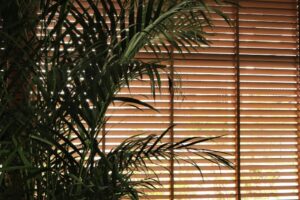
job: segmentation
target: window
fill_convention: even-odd
[[[119,95],[132,95],[153,104],[160,112],[158,113],[145,109],[141,111],[129,106],[111,106],[109,113],[110,119],[106,126],[107,135],[104,146],[108,149],[129,136],[142,132],[160,133],[172,124],[176,124],[169,137],[175,141],[180,138],[191,136],[224,136],[206,144],[205,148],[229,153],[228,157],[236,164],[236,169],[232,170],[218,167],[198,157],[193,157],[202,167],[203,179],[198,171],[189,164],[166,161],[165,166],[173,170],[170,175],[166,169],[159,168],[163,185],[159,190],[151,193],[151,199],[270,199],[296,199],[300,198],[299,186],[300,182],[299,171],[299,93],[299,17],[297,0],[240,0],[240,8],[233,6],[223,6],[224,12],[233,19],[234,24],[231,28],[220,17],[214,16],[214,21],[216,26],[208,37],[212,42],[211,47],[199,49],[191,54],[187,53],[183,57],[174,51],[174,63],[168,63],[174,67],[174,77],[181,76],[181,89],[170,95],[167,77],[163,80],[163,86],[161,94],[154,100],[150,98],[150,90],[145,82],[133,81],[131,92],[124,88]],[[142,59],[150,58],[151,54],[145,52],[140,54]],[[181,152],[183,158],[190,155],[186,152]]]
[[[187,50],[183,55],[174,50],[172,55],[173,60],[166,63],[171,68],[169,76],[176,84],[170,86],[167,73],[162,75],[162,90],[153,100],[146,76],[143,80],[136,80],[131,83],[131,89],[123,88],[119,94],[140,99],[154,106],[159,112],[144,108],[140,110],[132,106],[118,102],[110,106],[107,115],[108,120],[103,131],[104,138],[99,145],[104,150],[108,151],[126,138],[141,133],[151,133],[160,134],[169,127],[174,125],[166,139],[172,142],[191,136],[223,136],[217,139],[201,144],[200,148],[224,152],[226,157],[235,164],[235,169],[220,167],[187,151],[175,152],[182,157],[195,160],[201,168],[201,173],[191,164],[184,162],[164,159],[163,166],[153,166],[162,184],[157,186],[158,190],[152,191],[145,189],[151,200],[181,200],[202,199],[233,200],[300,199],[300,32],[300,0],[235,0],[241,6],[231,5],[220,6],[211,3],[213,7],[219,6],[232,19],[232,26],[228,25],[221,16],[212,14],[215,27],[206,29],[210,33],[207,37],[211,42],[210,47],[204,46],[196,50],[191,47],[191,54]],[[62,41],[66,43],[77,40],[78,36],[86,27],[70,23],[76,12],[64,27],[80,27],[80,31],[71,35],[66,34],[52,46],[60,46]],[[138,54],[139,58],[146,60],[155,57],[151,52],[143,51]],[[91,47],[95,41],[101,40],[101,33],[89,41]],[[58,54],[73,51],[66,47],[53,53]],[[6,51],[3,38],[1,38],[0,54]],[[49,91],[65,92],[56,90],[56,79],[50,87]],[[85,12],[86,20],[97,25],[89,16],[91,13]],[[84,95],[78,104],[74,100],[76,108],[82,106]],[[135,174],[137,178],[144,177],[144,172],[140,171]],[[51,24],[55,19],[50,17],[48,29],[52,29]],[[73,57],[62,58],[69,64]],[[38,27],[41,37],[43,37],[43,27]],[[81,78],[77,82],[87,82],[88,78]],[[0,28],[3,29],[5,20],[1,19]],[[60,36],[59,32],[49,34],[54,37]],[[85,0],[76,0],[75,6],[81,6],[79,2]],[[71,103],[74,96],[66,95]],[[60,60],[49,63],[50,68]],[[75,116],[79,123],[85,119]],[[45,49],[45,56],[52,50]],[[93,71],[84,73],[88,77]],[[74,134],[73,129],[66,134]],[[51,80],[51,75],[44,80]],[[39,86],[47,85],[46,81]],[[60,106],[60,102],[52,107]],[[63,125],[57,129],[65,129]],[[79,46],[80,51],[86,51]],[[4,64],[9,69],[9,63]],[[64,41],[65,37],[71,41]],[[98,56],[91,53],[91,57]],[[94,129],[96,133],[100,129]],[[87,103],[83,106],[89,107]]]

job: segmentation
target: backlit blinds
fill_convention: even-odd
[[[198,157],[192,157],[202,168],[203,176],[192,166],[182,162],[165,161],[164,166],[172,170],[171,174],[164,168],[155,168],[159,174],[163,185],[156,191],[149,192],[150,199],[251,199],[299,199],[300,176],[299,143],[299,113],[299,94],[299,4],[298,0],[239,0],[240,7],[229,5],[223,6],[222,10],[234,21],[232,27],[228,26],[220,16],[212,15],[216,28],[207,30],[213,34],[208,36],[212,43],[210,47],[203,47],[182,56],[177,51],[173,52],[174,62],[170,62],[172,77],[181,77],[180,90],[175,86],[174,90],[169,90],[167,77],[163,77],[162,90],[160,95],[153,99],[147,83],[142,81],[133,81],[131,90],[124,88],[119,95],[130,96],[141,99],[155,106],[160,112],[155,112],[148,109],[138,110],[128,105],[121,105],[117,104],[111,106],[108,113],[109,120],[106,126],[106,138],[102,144],[104,149],[108,150],[129,136],[143,132],[160,133],[172,124],[176,124],[169,136],[170,141],[190,136],[225,136],[212,142],[208,142],[200,147],[230,153],[226,157],[235,164],[235,170],[221,168]],[[151,53],[141,52],[139,56],[144,59],[152,57]],[[188,152],[179,152],[182,158],[190,156]],[[144,175],[137,173],[137,177]]]

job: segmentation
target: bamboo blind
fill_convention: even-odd
[[[111,106],[108,115],[110,119],[106,126],[107,133],[104,148],[109,149],[127,137],[142,132],[160,133],[172,124],[176,124],[169,136],[170,141],[175,141],[181,138],[191,136],[207,136],[226,135],[201,147],[230,153],[227,157],[235,163],[235,170],[220,168],[198,157],[192,157],[202,168],[203,178],[195,168],[185,163],[171,161],[167,161],[163,164],[172,170],[171,174],[164,168],[156,168],[163,185],[158,191],[149,192],[150,199],[289,199],[300,199],[299,190],[300,177],[299,168],[299,130],[299,97],[299,0],[239,0],[240,7],[234,6],[223,6],[222,10],[233,19],[234,24],[231,28],[218,16],[212,15],[216,27],[208,32],[215,33],[207,37],[213,42],[209,48],[201,48],[192,53],[186,53],[183,57],[175,51],[173,55],[174,60],[170,64],[173,68],[172,77],[181,76],[181,82],[180,93],[176,88],[169,90],[167,77],[163,79],[162,93],[153,100],[148,86],[145,82],[133,81],[131,90],[123,89],[119,95],[129,95],[143,100],[154,105],[161,112],[157,113],[144,108],[143,112],[129,106]],[[151,53],[142,52],[139,56],[144,59],[152,57]],[[190,156],[188,152],[179,152],[182,157]]]

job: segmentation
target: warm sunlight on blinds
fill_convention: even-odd
[[[299,83],[298,77],[297,48],[297,3],[295,0],[281,1],[241,1],[240,18],[240,57],[241,97],[241,190],[243,199],[250,199],[264,197],[275,199],[297,199],[298,195],[298,177],[297,148],[298,118],[297,113],[298,103],[297,90]]]
[[[215,28],[209,31],[213,34],[208,36],[212,43],[209,48],[200,48],[190,53],[186,52],[184,58],[174,51],[174,63],[169,63],[174,69],[174,81],[177,76],[181,78],[180,88],[175,87],[175,94],[170,94],[167,77],[163,79],[162,93],[153,100],[147,83],[140,81],[134,81],[130,91],[125,87],[119,95],[131,95],[154,105],[160,112],[155,112],[148,109],[138,110],[129,105],[112,105],[109,111],[106,129],[107,133],[104,146],[107,150],[129,136],[143,132],[154,133],[160,133],[172,124],[176,124],[170,138],[176,140],[189,136],[225,136],[200,147],[229,153],[226,157],[232,160],[236,166],[235,170],[226,169],[212,164],[200,157],[191,157],[201,166],[202,175],[191,165],[179,162],[165,161],[166,168],[157,168],[163,184],[158,191],[150,192],[150,199],[260,199],[299,199],[299,103],[299,13],[297,0],[239,0],[240,7],[228,6],[222,8],[225,13],[232,18],[234,26],[230,27],[221,17],[214,16]],[[184,158],[190,156],[190,152],[176,152]],[[141,59],[151,57],[151,53],[140,53]],[[170,176],[167,169],[173,170]]]

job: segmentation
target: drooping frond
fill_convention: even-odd
[[[229,161],[220,156],[219,152],[197,149],[193,149],[193,145],[208,140],[201,138],[190,138],[174,144],[161,142],[167,131],[158,136],[152,135],[142,138],[137,137],[128,139],[109,153],[102,152],[99,146],[105,122],[105,116],[108,106],[114,101],[120,101],[135,105],[154,109],[150,104],[128,97],[118,97],[117,94],[123,86],[130,87],[130,81],[145,76],[149,77],[152,92],[155,96],[155,89],[161,85],[161,75],[165,69],[162,61],[169,60],[172,51],[184,52],[209,43],[206,39],[207,33],[205,27],[213,26],[209,13],[214,13],[226,18],[222,12],[207,4],[205,0],[64,0],[0,0],[0,136],[0,198],[25,199],[51,199],[82,199],[86,197],[90,199],[118,199],[126,195],[133,199],[138,199],[139,193],[136,186],[143,186],[151,188],[155,178],[145,179],[139,182],[132,181],[129,170],[146,169],[146,160],[159,162],[161,158],[170,158],[172,150],[177,150],[185,149],[213,162],[231,166]],[[151,61],[139,59],[139,53],[144,51],[152,52],[154,56]],[[214,0],[216,4],[227,1]],[[188,160],[196,167],[196,163]],[[16,185],[17,191],[12,190]]]

